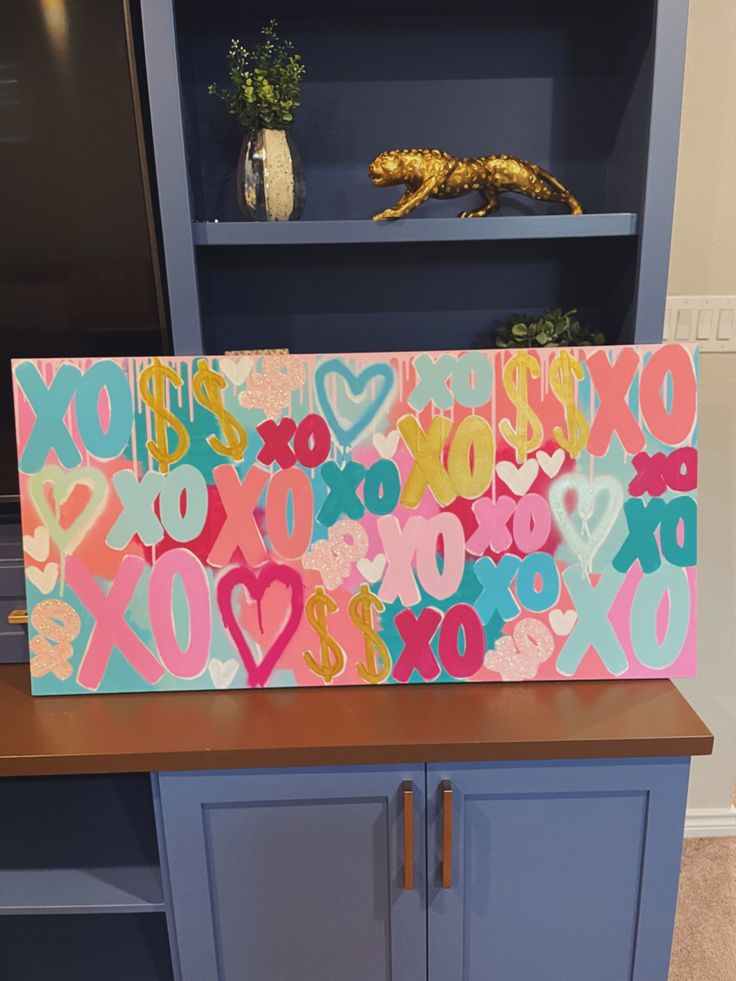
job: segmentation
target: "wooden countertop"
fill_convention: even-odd
[[[27,665],[0,665],[0,776],[165,770],[500,760],[706,755],[712,751],[713,736],[672,683],[665,680],[391,686],[376,688],[302,689],[81,696],[31,697]]]

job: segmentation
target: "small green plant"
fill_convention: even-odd
[[[293,53],[293,43],[279,39],[277,21],[273,20],[261,29],[263,40],[251,50],[244,47],[239,40],[233,39],[227,56],[231,86],[223,89],[213,82],[208,88],[209,93],[222,99],[229,114],[233,115],[249,133],[261,128],[285,129],[293,122],[295,109],[299,106],[300,84],[305,71],[300,55]]]
[[[560,347],[571,347],[600,345],[605,343],[605,336],[600,332],[593,331],[581,325],[576,316],[577,311],[573,309],[563,313],[561,308],[547,311],[539,317],[520,316],[515,314],[508,318],[505,324],[498,328],[496,335],[496,344],[497,348]]]

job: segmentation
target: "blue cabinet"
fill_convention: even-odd
[[[429,981],[602,981],[666,981],[675,911],[688,776],[688,760],[667,761],[592,761],[428,766],[428,889]]]
[[[160,810],[164,831],[182,981],[306,981],[426,981],[426,934],[424,766],[350,770],[334,769],[164,774],[159,776]]]
[[[428,981],[666,981],[675,909],[689,765],[687,760],[525,762],[405,767],[161,774],[160,807],[182,981],[305,981]]]

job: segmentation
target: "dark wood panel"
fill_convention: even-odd
[[[714,742],[710,732],[670,681],[616,681],[353,688],[337,690],[279,690],[41,697],[31,697],[27,667],[20,665],[0,666],[0,776],[150,770],[180,770],[251,767],[375,764],[494,760],[601,758],[707,755]]]

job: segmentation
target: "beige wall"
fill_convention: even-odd
[[[701,361],[699,505],[699,670],[697,679],[681,683],[680,687],[716,734],[716,752],[712,758],[699,760],[693,766],[689,806],[697,808],[721,808],[729,805],[736,778],[736,354],[703,354]],[[670,271],[669,294],[679,295],[736,295],[736,0],[691,0],[682,127]]]
[[[669,288],[670,294],[715,295],[736,295],[736,0],[690,0],[690,9],[685,86]]]

